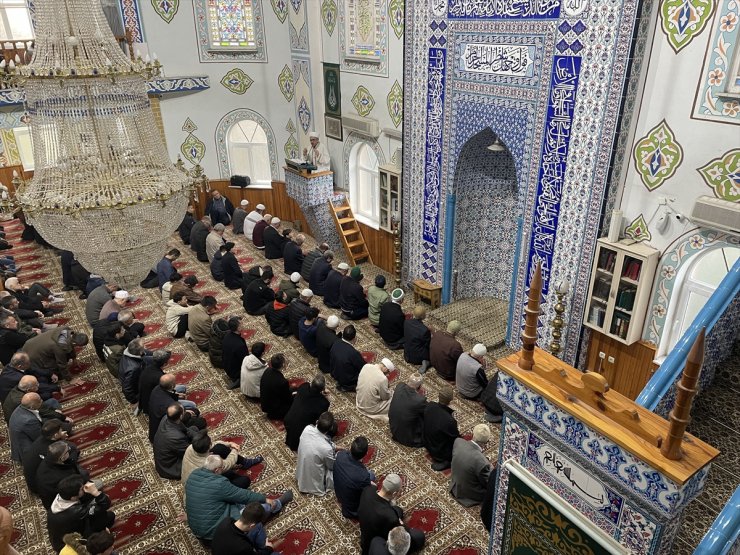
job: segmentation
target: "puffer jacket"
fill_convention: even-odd
[[[289,317],[289,307],[286,305],[276,300],[265,310],[265,317],[272,333],[281,337],[287,337],[291,335],[291,331]]]
[[[242,363],[241,370],[240,388],[242,393],[247,397],[256,398],[260,398],[260,386],[261,378],[268,366],[253,354],[248,355],[250,356],[245,357]]]
[[[139,388],[139,379],[144,365],[143,357],[132,355],[126,347],[119,363],[118,374],[124,396],[128,402],[133,404],[138,402]]]
[[[266,499],[265,495],[235,486],[225,477],[204,468],[198,468],[191,473],[185,485],[186,512],[189,526],[196,537],[203,539],[211,540],[218,525],[225,517],[239,519],[241,506],[251,502],[265,503]]]
[[[227,320],[220,318],[213,321],[209,343],[209,358],[212,365],[216,368],[223,368],[223,338],[229,330]]]

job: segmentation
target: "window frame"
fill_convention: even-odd
[[[10,25],[7,14],[6,9],[10,8],[15,9],[24,10],[28,20],[29,28],[31,32],[31,36],[27,37],[0,37],[0,41],[5,42],[24,42],[35,39],[35,34],[32,15],[27,3],[26,0],[0,0],[0,18],[2,18],[2,25],[0,25],[0,29],[10,31]]]
[[[236,0],[243,4],[248,1],[252,19],[251,24],[251,33],[253,40],[253,44],[238,45],[234,44],[230,45],[219,45],[214,43],[211,31],[211,3],[218,3],[219,0],[205,0],[206,28],[206,34],[208,43],[207,50],[214,53],[244,53],[253,54],[259,52],[259,48],[257,34],[258,36],[255,18],[255,2],[258,0]]]
[[[380,229],[380,212],[379,208],[380,202],[380,181],[379,170],[381,162],[371,144],[365,141],[359,141],[351,148],[349,160],[349,202],[355,217],[358,221],[375,229]],[[361,156],[365,152],[369,153],[375,161],[375,169],[364,163]],[[365,204],[366,200],[373,208],[371,213],[361,209],[361,205]],[[370,181],[370,187],[364,186],[366,179]],[[363,198],[363,194],[370,196]]]
[[[248,153],[249,162],[248,166],[249,170],[250,183],[249,187],[255,186],[257,188],[270,188],[272,183],[272,171],[270,155],[270,144],[269,137],[267,132],[258,121],[248,118],[244,118],[236,121],[229,127],[225,134],[226,148],[229,170],[231,175],[235,175],[234,165],[235,151],[243,150]],[[250,141],[234,141],[231,137],[232,131],[243,122],[249,122],[255,124],[255,133],[258,128],[264,137],[264,142],[257,143]],[[256,179],[251,175],[254,162],[254,152],[258,149],[264,148],[265,160],[266,158],[267,179]],[[241,130],[246,140],[246,134]]]
[[[369,0],[373,13],[373,53],[360,53],[356,52],[358,41],[353,39],[354,35],[352,30],[353,26],[357,28],[357,5],[360,0],[342,0],[345,2],[344,7],[346,15],[345,28],[345,40],[343,56],[346,60],[365,63],[379,64],[382,62],[383,42],[383,34],[381,29],[383,8],[380,0]]]

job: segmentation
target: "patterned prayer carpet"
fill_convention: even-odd
[[[62,409],[76,421],[73,439],[82,450],[82,464],[104,482],[118,518],[114,527],[117,548],[124,554],[183,555],[208,552],[177,517],[183,510],[183,485],[162,479],[156,474],[144,416],[133,417],[117,382],[97,359],[91,344],[80,353],[78,374],[85,382],[67,389]],[[206,355],[184,340],[171,340],[163,324],[165,311],[157,290],[134,289],[136,316],[147,325],[146,345],[150,348],[169,348],[174,354],[167,368],[189,387],[189,398],[196,401],[208,422],[212,438],[238,441],[248,456],[263,455],[265,462],[249,470],[256,491],[276,495],[290,487],[297,496],[268,527],[269,537],[284,555],[359,553],[359,527],[342,517],[334,495],[319,498],[298,494],[294,473],[295,456],[284,443],[282,423],[267,421],[256,404],[246,401],[237,390],[229,391],[224,373],[211,367]],[[393,442],[386,426],[361,416],[355,408],[353,394],[337,393],[329,377],[331,409],[341,422],[337,445],[347,449],[355,435],[366,435],[372,446],[366,464],[380,476],[397,471],[405,480],[399,503],[405,510],[407,524],[427,531],[426,554],[471,555],[487,552],[488,536],[481,523],[478,508],[465,509],[448,494],[449,475],[432,471],[425,451],[406,448]],[[293,380],[310,380],[318,368],[296,340],[277,338],[270,333],[264,318],[245,315],[238,295],[212,280],[207,265],[197,261],[190,250],[173,237],[170,244],[184,252],[177,265],[184,274],[195,273],[201,280],[198,292],[216,295],[224,315],[242,315],[243,334],[249,343],[260,340],[270,344],[270,354],[281,352],[287,356],[286,375]],[[24,554],[50,554],[41,502],[28,493],[20,467],[11,462],[7,429],[4,423],[0,427],[0,504],[9,508],[14,518],[13,544]],[[54,251],[20,241],[20,224],[4,223],[24,282],[40,281],[58,290],[61,286],[60,267]],[[370,361],[387,355],[398,367],[392,381],[405,380],[414,369],[403,361],[401,352],[387,352],[367,321],[358,323],[358,347]],[[90,332],[84,316],[84,301],[78,300],[75,293],[68,293],[65,310],[53,321]],[[462,434],[470,434],[474,425],[482,421],[482,406],[456,398],[453,404]],[[245,268],[263,261],[262,255],[242,238],[236,238],[240,262]],[[434,400],[442,381],[431,371],[423,385]],[[492,461],[497,457],[499,429],[494,425],[493,439],[486,452]],[[365,266],[366,285],[370,284],[378,268]],[[408,295],[404,310],[412,310],[412,295]],[[320,304],[324,316],[333,313]]]
[[[471,342],[484,344],[489,349],[489,353],[504,346],[506,334],[508,317],[508,302],[490,297],[472,298],[459,300],[431,311],[430,316],[440,321],[445,327],[451,320],[459,320],[464,327],[460,334],[462,338],[466,338]]]

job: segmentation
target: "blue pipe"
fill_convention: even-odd
[[[740,535],[740,487],[738,487],[731,498],[722,510],[712,525],[695,550],[693,555],[726,555],[734,545]]]
[[[512,337],[511,337],[514,313],[516,294],[516,289],[517,277],[519,269],[519,263],[521,255],[521,249],[523,229],[523,219],[520,215],[517,219],[517,237],[516,241],[510,286],[509,305],[508,309],[507,328],[506,333],[507,343],[512,344]]]
[[[455,220],[456,198],[456,194],[448,194],[446,201],[445,228],[445,250],[443,268],[443,279],[442,304],[448,304],[450,301],[452,284],[453,246]]]
[[[740,292],[740,259],[738,259],[701,310],[692,323],[655,373],[637,398],[636,403],[648,409],[653,411],[675,382],[682,371],[688,354],[701,329],[705,327],[708,334],[733,300]]]

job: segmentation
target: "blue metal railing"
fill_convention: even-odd
[[[738,487],[731,498],[722,510],[708,531],[695,550],[693,555],[726,555],[738,539],[740,535],[740,487]]]
[[[653,411],[679,377],[683,369],[688,353],[702,328],[706,328],[707,335],[733,300],[740,292],[740,259],[738,259],[701,310],[699,312],[693,322],[671,351],[637,398],[636,403],[648,409]]]

